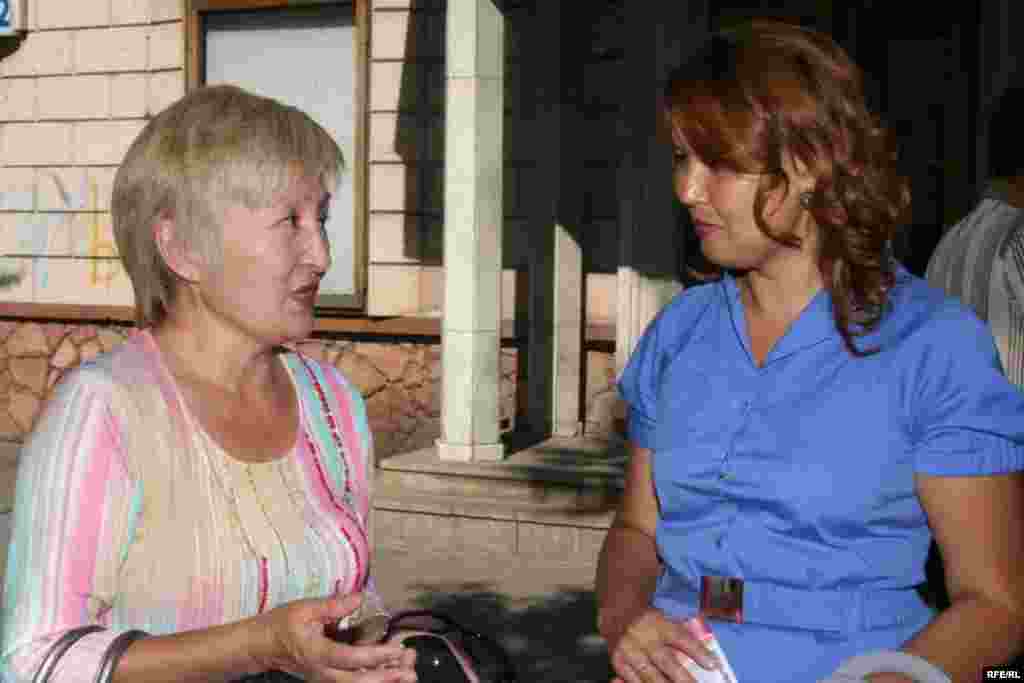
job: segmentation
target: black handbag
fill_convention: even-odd
[[[59,661],[70,648],[82,638],[90,634],[105,629],[96,625],[89,625],[72,629],[66,632],[51,646],[32,679],[32,683],[49,683],[51,676]],[[131,630],[121,634],[111,642],[102,659],[94,683],[109,683],[119,660],[124,653],[133,642],[148,635],[145,631]]]
[[[517,676],[508,655],[497,641],[479,632],[467,628],[445,614],[430,610],[415,610],[397,613],[389,618],[381,643],[399,643],[416,651],[417,656],[415,669],[419,683],[517,683]]]
[[[465,627],[446,614],[430,610],[415,610],[396,613],[388,619],[383,635],[378,640],[379,644],[398,643],[414,650],[417,654],[415,669],[419,683],[518,683],[518,679],[509,657],[499,643],[484,634]],[[239,679],[235,683],[301,683],[302,679],[280,671],[269,671]],[[327,626],[325,636],[339,642],[352,643],[351,634]]]

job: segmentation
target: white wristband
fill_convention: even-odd
[[[922,658],[903,651],[886,650],[853,657],[845,661],[827,681],[838,683],[849,681],[863,681],[866,676],[878,673],[899,673],[910,677],[917,683],[952,683],[950,677],[938,667]]]

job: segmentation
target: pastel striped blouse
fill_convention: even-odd
[[[361,397],[334,368],[292,352],[280,354],[300,399],[300,437],[287,455],[269,463],[246,464],[225,453],[190,414],[150,332],[140,330],[119,348],[73,370],[61,383],[21,452],[3,601],[2,666],[7,681],[29,681],[50,644],[70,627],[95,622],[108,629],[86,637],[65,655],[51,680],[63,683],[92,682],[103,650],[122,631],[135,628],[160,635],[241,620],[292,600],[362,590],[369,575],[369,543],[366,530],[370,491],[371,438]]]

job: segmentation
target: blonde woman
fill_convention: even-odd
[[[144,632],[120,657],[113,681],[227,681],[249,676],[272,678],[287,672],[311,681],[378,683],[414,681],[413,654],[394,646],[345,646],[325,637],[324,627],[346,617],[374,596],[370,586],[368,520],[372,445],[361,398],[336,370],[281,347],[311,334],[318,285],[331,260],[324,226],[330,191],[337,184],[344,160],[335,142],[307,114],[229,85],[195,90],[150,121],[128,151],[114,182],[112,213],[119,252],[134,287],[139,329],[122,347],[76,369],[62,382],[22,451],[3,611],[3,666],[10,680],[31,681],[50,646],[68,630],[92,623],[102,628],[79,640],[59,662],[51,681],[93,681],[104,653],[123,633]]]

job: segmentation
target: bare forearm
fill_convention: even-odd
[[[1024,646],[1024,575],[1020,574],[1019,561],[1024,548],[1024,473],[1007,475],[960,477],[917,476],[915,480],[918,496],[926,512],[943,560],[944,579],[951,598],[952,605],[905,645],[905,649],[929,660],[946,671],[954,681],[982,681],[982,667],[1006,664]]]
[[[649,606],[661,568],[654,539],[642,532],[626,527],[612,527],[609,531],[599,557],[596,584],[599,632],[606,638],[624,629],[631,619]]]
[[[966,596],[954,600],[952,606],[943,612],[924,629],[904,646],[904,650],[927,659],[947,672],[954,682],[973,682],[982,680],[982,667],[1003,665],[1020,653],[1024,643],[1024,615],[979,596]]]
[[[155,636],[136,641],[123,656],[115,672],[113,683],[209,683],[217,681],[231,681],[252,673],[257,673],[265,669],[263,662],[269,660],[270,637],[260,626],[258,617],[227,625],[164,636]]]

